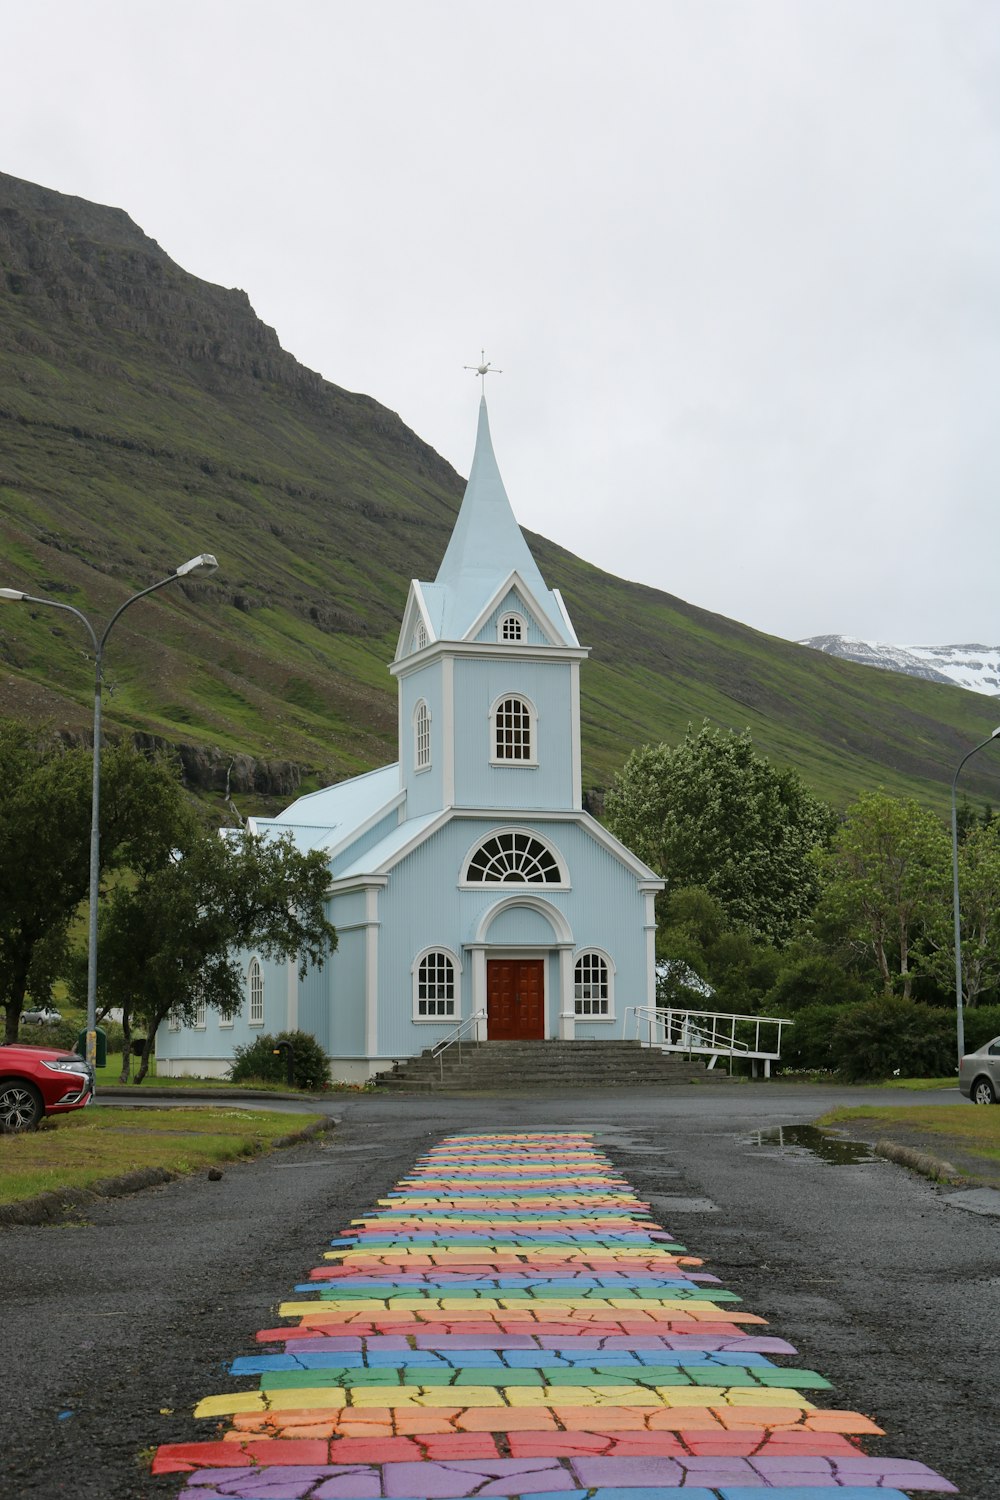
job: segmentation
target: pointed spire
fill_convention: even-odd
[[[493,581],[500,582],[515,569],[533,590],[547,592],[544,582],[516,520],[502,481],[492,445],[485,396],[481,397],[475,453],[467,486],[456,524],[435,580],[436,584],[456,589],[463,585],[479,585],[485,594]]]

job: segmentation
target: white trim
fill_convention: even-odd
[[[520,645],[526,642],[528,626],[528,619],[520,610],[511,609],[498,616],[496,623],[496,638],[498,643]],[[504,627],[509,621],[516,621],[519,633],[516,637],[503,635]]]
[[[497,918],[512,907],[526,907],[543,916],[549,923],[553,938],[540,944],[519,945],[527,952],[567,945],[573,948],[574,940],[568,917],[561,909],[539,896],[528,893],[534,888],[524,887],[516,894],[506,895],[479,914],[472,938],[464,947],[488,945],[488,933]]]
[[[370,884],[366,890],[365,955],[365,1047],[367,1055],[374,1056],[378,1051],[378,970],[379,948],[379,888]]]
[[[453,1024],[460,1019],[461,1014],[463,965],[460,958],[455,951],[445,944],[438,943],[429,945],[416,955],[411,967],[412,1011],[411,1018],[414,1023],[420,1025],[441,1024],[449,1021]],[[453,1008],[448,1014],[436,1016],[421,1016],[418,1012],[418,1003],[419,969],[424,960],[432,953],[440,953],[446,956],[452,964],[454,989]]]
[[[502,604],[508,593],[513,592],[519,594],[529,614],[533,616],[536,624],[551,646],[562,647],[568,644],[560,635],[548,612],[515,569],[492,595],[484,608],[462,638],[464,642],[475,642],[475,638],[483,629],[491,616]]]
[[[396,661],[406,658],[421,657],[436,640],[419,580],[411,580],[407,601],[401,623],[394,659]],[[413,640],[418,624],[422,625],[426,633],[427,643],[422,647],[414,651]]]
[[[298,1010],[299,988],[298,968],[294,959],[290,955],[286,962],[286,1029],[295,1032],[298,1028]]]
[[[539,718],[537,708],[533,701],[518,689],[512,688],[501,693],[494,700],[489,709],[489,720],[490,750],[489,765],[501,769],[538,768],[538,736]],[[515,700],[520,702],[528,713],[529,755],[524,758],[500,757],[497,753],[497,713],[501,704]]]
[[[655,1010],[656,1002],[656,965],[655,938],[657,925],[655,911],[655,891],[647,889],[644,893],[645,911],[645,920],[644,927],[646,943],[646,1006]]]
[[[245,981],[247,1000],[247,1010],[248,1026],[255,1028],[261,1028],[265,1025],[266,1009],[266,991],[263,968],[257,955],[252,955],[247,966]],[[253,977],[255,970],[259,980],[260,1004],[260,1013],[258,1018],[254,1020],[254,992]]]
[[[558,868],[560,879],[556,882],[542,881],[517,884],[516,890],[536,895],[540,891],[569,891],[572,887],[568,868],[562,851],[532,825],[524,826],[503,825],[491,828],[488,832],[478,837],[468,848],[461,862],[457,884],[460,890],[491,891],[501,889],[510,892],[514,882],[470,881],[465,878],[470,861],[482,846],[492,838],[508,833],[528,834],[535,838],[552,856]]]
[[[455,799],[455,723],[454,700],[454,657],[449,654],[442,657],[440,679],[442,718],[441,737],[442,771],[441,797],[445,808],[452,807]]]
[[[570,664],[571,714],[571,785],[574,809],[582,809],[582,753],[580,711],[580,679],[579,662],[575,661]]]
[[[389,667],[389,674],[400,679],[424,667],[431,661],[437,659],[472,657],[480,660],[517,657],[519,661],[532,660],[540,662],[584,661],[590,656],[590,649],[576,646],[545,646],[531,643],[462,642],[431,643],[424,652],[393,662]]]
[[[207,1024],[207,1006],[206,1002],[201,1002],[195,1009],[194,1019],[192,1029],[200,1031],[206,1030]]]
[[[422,697],[416,701],[411,715],[412,731],[412,753],[414,774],[422,774],[432,769],[433,756],[432,751],[432,713],[426,698]],[[426,727],[426,759],[421,760],[421,711],[423,711]]]
[[[559,947],[559,988],[560,1002],[559,1035],[562,1040],[575,1040],[576,1030],[576,1018],[573,993],[573,974],[574,970],[572,950],[568,947]]]
[[[578,646],[579,642],[560,590],[554,587],[551,592],[557,603],[566,629],[567,638],[571,645]]]
[[[659,892],[667,883],[654,873],[585,811],[572,809],[515,809],[500,807],[462,807],[446,806],[422,832],[417,833],[374,870],[343,878],[333,878],[327,890],[331,895],[387,883],[388,875],[400,861],[454,818],[477,821],[488,825],[493,819],[512,827],[516,822],[527,824],[537,834],[540,826],[568,823],[576,826],[589,835],[637,878],[639,892]]]
[[[331,862],[352,845],[363,835],[392,812],[405,804],[406,797],[405,788],[395,793],[373,813],[359,824],[352,826],[351,830],[338,843],[327,846],[324,851]]]
[[[599,946],[589,945],[575,951],[572,956],[572,1005],[577,1022],[593,1022],[603,1024],[616,1021],[615,986],[616,967],[610,954]],[[591,954],[596,956],[606,965],[608,994],[607,999],[608,1009],[606,1013],[590,1013],[582,1012],[577,1009],[578,1002],[575,994],[577,966],[582,959]]]

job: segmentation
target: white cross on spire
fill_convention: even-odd
[[[463,366],[464,369],[474,372],[481,378],[483,395],[485,395],[485,379],[488,373],[503,373],[502,371],[491,365],[491,363],[485,360],[485,351],[481,349],[481,362],[476,366]]]

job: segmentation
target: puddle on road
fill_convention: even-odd
[[[813,1156],[830,1165],[855,1165],[879,1160],[867,1144],[830,1135],[811,1125],[784,1125],[753,1132],[742,1140],[753,1147],[787,1156]]]

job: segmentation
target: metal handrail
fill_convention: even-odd
[[[728,1056],[744,1056],[780,1060],[782,1029],[795,1023],[786,1018],[739,1015],[688,1008],[633,1006],[627,1008],[625,1014],[625,1033],[629,1031],[629,1016],[634,1018],[635,1038],[641,1042],[643,1029],[646,1033],[646,1045],[674,1051],[697,1052]],[[761,1047],[761,1027],[777,1027],[777,1039],[773,1049]],[[736,1037],[737,1023],[753,1025],[753,1043]]]
[[[443,1060],[445,1051],[454,1044],[458,1044],[458,1060],[461,1065],[463,1033],[475,1024],[487,1017],[487,1011],[483,1009],[474,1012],[434,1045],[430,1049],[432,1058],[438,1058],[440,1066],[440,1075],[443,1083]],[[480,1045],[480,1040],[477,1029],[475,1038],[476,1046]]]

